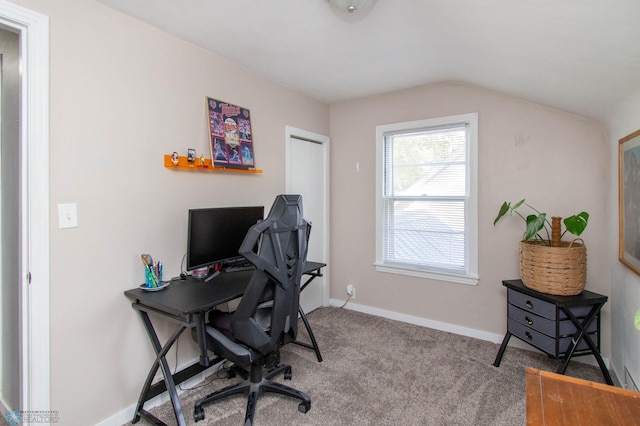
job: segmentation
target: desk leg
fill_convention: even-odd
[[[140,396],[132,423],[138,422],[141,416],[155,424],[165,424],[143,408],[150,390],[152,381],[158,369],[161,368],[169,395],[172,402],[174,413],[179,426],[183,426],[186,424],[184,418],[171,371],[166,360],[166,355],[181,334],[187,327],[181,326],[162,347],[147,313],[143,311],[138,311],[140,314],[149,338],[156,353],[156,358],[149,372],[142,390]]]
[[[306,316],[301,306],[299,306],[299,312],[309,336],[312,343],[310,344],[304,342],[294,341],[292,342],[298,345],[314,350],[317,358],[318,362],[322,362],[323,360],[316,340],[310,325]],[[323,276],[320,272],[309,274],[310,276],[301,287],[301,292],[317,277],[321,277]]]
[[[599,348],[595,344],[587,332],[587,330],[590,324],[599,314],[604,303],[594,306],[582,322],[568,309],[561,308],[580,332],[573,336],[571,345],[565,353],[563,362],[556,372],[559,374],[564,374],[579,342],[583,340],[586,342],[597,361],[607,384],[613,385],[613,381],[600,353]]]
[[[292,342],[301,346],[306,347],[315,351],[318,362],[322,362],[323,360],[316,340],[307,318],[301,306],[299,306],[299,312],[312,343],[308,344],[303,342],[296,341]]]
[[[206,328],[205,327],[205,313],[200,313],[196,315],[196,332],[198,344],[200,351],[200,359],[199,361],[202,366],[208,367],[212,365],[208,356]]]
[[[495,367],[499,367],[502,358],[506,349],[511,336],[511,332],[507,331],[504,338],[498,353],[495,360],[493,364]]]

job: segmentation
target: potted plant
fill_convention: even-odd
[[[552,217],[550,223],[545,214],[526,203],[524,199],[514,204],[507,202],[503,203],[494,222],[494,227],[503,216],[515,214],[524,220],[526,224],[523,239],[520,243],[520,271],[522,280],[525,286],[541,292],[559,295],[573,295],[581,293],[586,283],[586,247],[583,240],[579,238],[569,242],[561,240],[567,232],[579,237],[588,225],[589,214],[584,211],[564,219],[556,216]],[[525,216],[519,210],[525,206],[534,212]],[[564,231],[561,229],[564,222]]]
[[[548,227],[552,227],[553,232],[553,224],[548,221],[546,213],[542,213],[527,203],[523,199],[512,206],[510,202],[504,202],[499,211],[498,215],[494,221],[494,226],[504,216],[508,213],[511,215],[515,213],[526,222],[526,228],[524,236],[525,241],[535,239],[547,245],[552,245],[553,241],[550,236]],[[587,226],[589,217],[588,213],[584,211],[564,219],[565,229],[564,231],[556,227],[556,232],[560,231],[559,237],[562,238],[567,231],[574,235],[580,236]],[[517,209],[524,205],[537,214],[530,214],[525,217]],[[546,234],[546,240],[539,234],[543,229]]]

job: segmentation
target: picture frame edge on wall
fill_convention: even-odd
[[[620,262],[640,276],[640,129],[620,139],[618,150],[618,193],[619,237],[618,255]]]

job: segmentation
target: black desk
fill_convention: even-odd
[[[564,375],[572,356],[594,354],[607,384],[612,385],[612,380],[600,353],[600,323],[601,309],[608,300],[607,296],[588,291],[572,296],[561,296],[542,293],[526,287],[521,280],[504,280],[503,285],[507,287],[507,331],[493,365],[498,367],[512,335],[546,353],[553,358],[559,358],[563,361],[556,372]]]
[[[178,425],[186,425],[175,386],[220,361],[221,359],[210,360],[206,347],[205,318],[207,312],[216,306],[241,297],[245,290],[253,273],[252,269],[247,271],[223,272],[209,282],[189,277],[184,280],[175,278],[166,289],[153,292],[138,288],[125,291],[125,296],[134,301],[132,305],[139,313],[156,354],[156,358],[148,374],[140,395],[132,423],[137,423],[142,416],[153,424],[166,424],[144,409],[144,402],[168,390]],[[196,327],[200,350],[200,361],[172,375],[165,356],[185,329]],[[178,328],[170,338],[162,345],[149,317],[148,313],[154,313],[178,324]],[[301,286],[301,290],[308,286],[313,279],[322,275],[322,268],[327,264],[308,261],[304,273],[309,278]],[[322,361],[317,343],[302,308],[299,309],[300,313],[312,343],[294,342],[301,345],[315,350],[318,360]],[[150,385],[159,367],[165,380]]]

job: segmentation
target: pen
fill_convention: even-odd
[[[148,277],[148,280],[151,285],[151,287],[157,287],[157,280],[153,271],[151,268],[152,267],[147,266],[146,268],[146,272]]]

